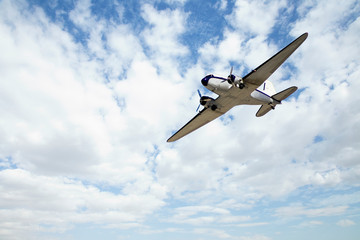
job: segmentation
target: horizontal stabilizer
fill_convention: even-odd
[[[266,104],[267,105],[262,105],[256,114],[256,117],[260,117],[263,116],[271,110],[272,108],[270,105]]]
[[[278,93],[272,96],[271,98],[275,100],[275,104],[268,104],[262,105],[256,114],[257,117],[259,117],[263,116],[271,110],[275,108],[275,105],[280,104],[282,103],[280,102],[288,97],[298,89],[296,86],[293,86]]]
[[[298,89],[296,86],[292,86],[294,87],[291,87],[280,92],[272,96],[273,99],[279,102],[280,102],[288,97]]]

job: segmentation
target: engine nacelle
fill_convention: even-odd
[[[244,86],[244,83],[242,78],[234,75],[232,74],[228,76],[227,82],[232,85],[234,85],[241,88],[241,90]]]
[[[214,111],[217,109],[217,105],[215,104],[215,100],[213,98],[206,96],[202,96],[200,99],[200,105],[204,106],[204,108],[209,108]]]
[[[214,106],[214,101],[216,101],[212,98],[207,96],[202,96],[200,99],[200,104],[206,108],[211,107],[213,104]]]
[[[221,91],[226,91],[230,89],[232,85],[229,84],[225,78],[217,77],[213,75],[208,75],[201,80],[201,81],[203,85],[204,86],[211,91],[215,92],[220,90]]]
[[[237,77],[236,75],[234,82],[235,85],[240,85],[238,84],[243,83],[243,79],[241,77]]]

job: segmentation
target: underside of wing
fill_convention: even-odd
[[[258,67],[254,70],[245,76],[244,75],[243,79],[245,83],[249,83],[256,86],[256,88],[259,86],[274,73],[287,58],[305,41],[308,35],[308,33],[304,33],[299,37],[272,57]]]
[[[294,87],[291,87],[280,92],[272,96],[272,98],[280,102],[288,97],[298,89],[296,86],[292,86]]]
[[[272,107],[270,105],[266,104],[264,105],[262,105],[256,114],[256,117],[261,117],[263,116],[271,110],[272,110]]]
[[[201,127],[215,119],[223,114],[224,113],[222,113],[218,111],[214,111],[209,108],[205,108],[184,126],[171,137],[166,141],[169,142],[173,142],[183,137]]]

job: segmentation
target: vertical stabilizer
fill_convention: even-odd
[[[263,83],[261,91],[265,93],[269,96],[274,96],[272,95],[276,94],[276,91],[273,84],[269,81],[267,80]]]

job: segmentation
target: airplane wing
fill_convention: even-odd
[[[168,142],[172,142],[177,140],[192,132],[222,115],[223,115],[223,113],[219,111],[214,111],[209,108],[205,108],[200,112],[191,120],[184,126],[166,141]]]
[[[308,33],[304,33],[299,37],[276,54],[251,72],[242,78],[244,79],[245,85],[248,83],[252,84],[255,88],[254,89],[258,87],[275,72],[286,59],[305,41],[308,35]]]

